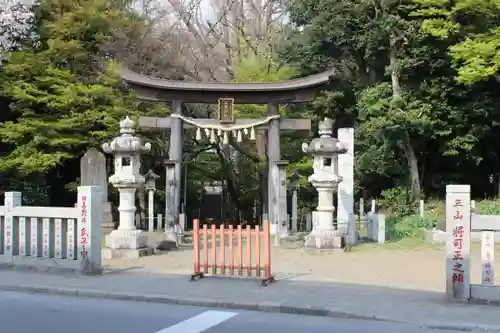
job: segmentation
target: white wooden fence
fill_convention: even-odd
[[[500,286],[495,286],[495,263],[494,259],[495,251],[495,232],[500,231],[500,216],[479,215],[471,214],[470,185],[448,185],[446,189],[446,235],[447,239],[446,278],[446,293],[449,298],[460,300],[476,299],[487,301],[500,302]],[[470,269],[471,235],[472,231],[481,233],[481,284],[472,284]]]
[[[0,264],[19,265],[52,268],[64,268],[78,270],[87,273],[101,273],[101,241],[100,226],[102,217],[99,187],[93,186],[83,186],[78,188],[78,206],[73,208],[59,207],[44,207],[22,206],[22,194],[18,192],[5,192],[5,206],[0,206]]]

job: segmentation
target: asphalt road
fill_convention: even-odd
[[[24,293],[0,292],[0,333],[90,333],[237,333],[274,333],[278,332],[295,333],[362,333],[366,332],[375,333],[400,332],[411,333],[452,333],[457,331],[426,329],[413,325],[363,320],[356,320],[243,311],[229,311],[196,307],[147,303],[127,301],[101,300],[61,296],[22,294]]]

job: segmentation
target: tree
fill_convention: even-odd
[[[40,45],[35,48],[28,48],[12,53],[4,67],[0,77],[1,88],[0,95],[9,102],[10,112],[10,119],[0,124],[0,135],[2,142],[10,144],[9,152],[0,160],[0,170],[5,171],[14,169],[21,173],[46,172],[67,161],[81,155],[86,147],[99,144],[116,130],[120,118],[126,114],[134,114],[136,110],[130,94],[121,85],[121,81],[113,72],[113,63],[103,59],[99,53],[100,47],[113,39],[113,29],[126,18],[126,12],[114,3],[104,0],[59,1],[43,0],[36,9],[39,21]]]
[[[469,1],[465,0],[452,1],[446,0],[433,1],[429,0],[414,0],[423,7],[415,13],[424,19],[422,26],[423,31],[435,37],[455,41],[448,48],[458,75],[458,81],[467,84],[471,84],[484,79],[493,78],[500,82],[500,3],[494,1],[482,0]]]
[[[454,44],[453,36],[449,39],[438,39],[420,30],[426,21],[419,13],[426,6],[410,1],[375,1],[353,0],[331,1],[294,0],[290,7],[290,17],[295,29],[295,36],[282,54],[287,63],[296,65],[304,73],[318,72],[327,68],[336,68],[338,76],[331,86],[316,102],[315,113],[322,116],[327,115],[335,119],[337,127],[356,126],[356,177],[360,190],[374,197],[385,188],[401,184],[410,187],[414,200],[420,196],[422,186],[430,191],[443,190],[442,185],[447,179],[455,181],[464,175],[455,174],[457,164],[466,169],[481,162],[480,145],[491,132],[491,120],[496,119],[495,102],[490,98],[493,88],[483,84],[475,84],[465,89],[455,82],[454,60],[448,57],[448,48]]]
[[[23,4],[16,0],[0,0],[0,66],[7,53],[16,50],[19,46],[21,41],[29,36],[32,24],[34,20],[34,15],[29,5]]]

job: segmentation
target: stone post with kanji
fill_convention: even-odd
[[[109,143],[103,143],[102,148],[106,153],[114,155],[114,174],[109,177],[109,182],[119,190],[119,227],[106,236],[106,246],[103,250],[103,259],[109,259],[116,257],[128,258],[131,259],[150,254],[154,251],[147,247],[148,235],[144,232],[135,228],[134,217],[136,210],[135,202],[136,192],[139,187],[143,186],[145,182],[145,177],[140,173],[141,161],[139,155],[150,152],[151,146],[149,143],[143,144],[139,137],[134,136],[135,130],[135,122],[127,117],[120,122],[120,136],[116,137]]]
[[[470,298],[470,244],[471,222],[471,210],[470,189],[470,185],[446,185],[446,232],[448,236],[446,247],[446,294],[448,298],[458,300],[466,300]]]
[[[102,248],[101,237],[102,203],[102,188],[99,186],[78,186],[78,199],[77,204],[79,217],[77,224],[77,246],[78,250],[76,256],[80,263],[80,272],[86,274],[98,274],[102,273],[101,246]],[[62,246],[55,241],[56,248]],[[50,229],[47,224],[47,234]],[[44,243],[43,253],[46,251]],[[48,248],[47,258],[50,252]]]
[[[298,209],[298,194],[300,175],[297,171],[298,170],[294,170],[292,173],[289,186],[290,190],[292,194],[292,203],[291,207],[292,211],[291,218],[291,233],[295,233],[298,232],[298,215],[297,217]]]

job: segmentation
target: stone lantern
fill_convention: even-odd
[[[342,247],[342,233],[335,228],[334,223],[334,217],[333,194],[342,178],[338,174],[338,155],[347,152],[346,148],[335,138],[332,135],[333,120],[326,118],[320,123],[318,132],[320,137],[312,140],[310,144],[304,143],[302,146],[303,152],[313,155],[313,174],[307,179],[316,189],[318,193],[318,205],[316,209],[313,213],[313,230],[306,238],[305,246],[323,249]]]
[[[116,137],[109,143],[104,143],[102,146],[103,151],[114,156],[114,174],[109,177],[109,181],[119,192],[119,227],[106,236],[106,248],[103,249],[103,258],[108,259],[117,256],[128,258],[135,258],[152,253],[152,249],[147,249],[147,234],[140,230],[137,230],[134,223],[134,218],[136,209],[135,204],[135,195],[138,188],[144,185],[145,181],[145,177],[139,173],[141,164],[140,155],[149,152],[151,148],[150,143],[142,144],[141,139],[135,136],[135,123],[128,116],[120,122],[120,136]]]

